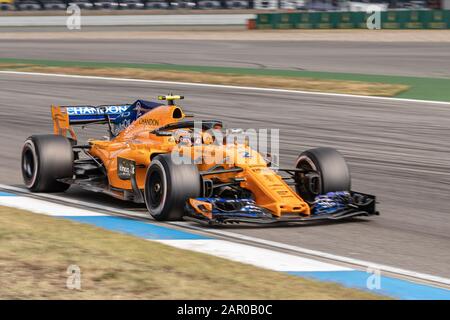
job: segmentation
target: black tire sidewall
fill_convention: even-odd
[[[25,142],[22,150],[21,163],[21,170],[24,182],[26,187],[32,190],[36,187],[36,180],[38,179],[39,175],[39,159],[37,153],[35,144],[31,138],[28,138]],[[27,152],[30,151],[31,153],[33,163],[34,161],[33,167],[32,174],[31,178],[28,178],[25,174],[25,153]]]
[[[152,161],[147,171],[144,195],[145,193],[145,201],[149,212],[156,220],[163,221],[172,221],[181,220],[184,214],[186,201],[189,198],[195,198],[200,196],[201,190],[200,176],[197,167],[192,164],[175,164],[171,159],[171,154],[163,154],[155,157]],[[149,181],[151,174],[156,169],[161,175],[164,192],[161,203],[156,209],[151,206],[149,192],[148,188],[150,181]]]
[[[313,163],[317,172],[319,173],[321,186],[320,194],[325,194],[328,192],[343,191],[347,191],[351,190],[351,177],[349,169],[343,156],[336,150],[332,148],[322,147],[324,148],[317,148],[308,150],[302,153],[297,160],[296,167],[298,167],[300,160],[306,158]]]
[[[168,204],[167,199],[168,190],[170,190],[171,185],[170,180],[167,176],[167,169],[161,161],[157,158],[152,160],[151,164],[148,169],[146,176],[145,191],[145,202],[150,213],[154,218],[158,220],[160,219],[164,219],[164,210],[170,210],[170,200]],[[164,194],[160,203],[158,207],[155,208],[151,207],[150,201],[150,197],[148,193],[149,191],[147,187],[149,185],[151,174],[156,170],[161,176],[162,187],[164,191]]]
[[[36,135],[28,138],[25,142],[22,152],[22,175],[23,173],[23,167],[24,155],[27,149],[32,150],[35,163],[35,169],[34,178],[28,184],[24,176],[24,181],[28,189],[34,192],[62,192],[68,189],[71,185],[57,181],[57,179],[64,178],[70,178],[73,173],[73,166],[74,156],[71,144],[69,140],[63,136],[51,135]]]

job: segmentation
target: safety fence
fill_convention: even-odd
[[[258,14],[255,22],[255,28],[260,29],[348,29],[359,28],[368,29],[367,20],[374,15],[363,12],[296,12],[294,13],[266,13]],[[450,29],[450,10],[400,10],[398,11],[385,11],[380,13],[380,25],[381,29]]]

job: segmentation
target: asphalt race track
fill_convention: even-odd
[[[349,162],[353,177],[353,190],[376,194],[379,198],[382,216],[368,219],[358,219],[350,222],[290,227],[232,227],[233,232],[388,265],[443,277],[450,277],[450,226],[448,196],[450,192],[450,158],[448,154],[450,147],[450,106],[415,102],[392,101],[354,97],[347,98],[323,95],[277,93],[235,89],[174,85],[63,78],[40,76],[0,74],[1,99],[0,104],[0,145],[2,152],[0,171],[0,184],[21,185],[20,164],[21,145],[27,136],[51,132],[50,104],[99,104],[131,102],[138,98],[151,99],[158,95],[172,91],[185,95],[184,109],[200,117],[224,119],[228,127],[255,128],[280,128],[282,166],[292,165],[296,157],[302,150],[319,146],[331,146],[340,150]],[[72,188],[65,196],[84,199],[129,208],[127,204]]]
[[[428,77],[450,77],[450,43],[430,42],[358,42],[324,41],[226,41],[133,39],[125,40],[85,39],[15,40],[1,40],[0,58],[25,58],[67,60],[80,60],[146,63],[179,64],[289,69],[315,71],[398,75]]]

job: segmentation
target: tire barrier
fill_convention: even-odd
[[[73,0],[75,1],[71,1],[71,3],[75,4],[83,10],[89,10],[94,8],[93,2],[92,4],[89,0]]]
[[[145,8],[150,9],[167,9],[169,8],[169,4],[167,2],[163,1],[149,1],[145,3]]]
[[[41,6],[39,2],[35,0],[21,0],[20,2],[16,2],[15,5],[18,11],[19,10],[25,10],[29,11],[36,10],[41,10]]]
[[[180,1],[175,1],[170,3],[170,7],[174,9],[180,8],[181,9],[191,9],[195,7],[196,5],[196,3],[192,1],[182,1],[178,0]]]
[[[278,0],[254,0],[254,4],[253,5],[254,9],[267,9],[274,10],[278,9]]]
[[[14,4],[11,2],[1,2],[0,0],[0,11],[10,11],[15,10]]]
[[[50,1],[43,3],[42,4],[42,9],[47,10],[65,10],[67,6],[66,5],[63,1],[55,0],[51,1]]]
[[[210,0],[202,0],[197,2],[197,8],[202,9],[220,9],[221,7],[221,3],[220,1]]]
[[[138,0],[121,0],[123,1],[119,1],[119,8],[124,10],[129,9],[134,10],[139,9],[143,9],[145,5],[145,4]]]
[[[109,10],[117,9],[119,6],[118,2],[112,1],[98,1],[94,2],[94,8],[98,9],[102,9]]]
[[[239,0],[229,0],[225,2],[225,5],[227,9],[244,9],[249,8],[249,1]]]

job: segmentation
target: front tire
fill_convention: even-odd
[[[26,187],[33,192],[65,192],[71,185],[57,181],[57,179],[67,178],[71,178],[73,174],[73,168],[74,156],[71,143],[68,139],[62,136],[54,135],[35,135],[30,137],[25,141],[22,152],[22,159],[21,164],[23,180]]]
[[[308,150],[302,153],[298,158],[296,164],[296,168],[303,169],[310,172],[305,174],[300,173],[296,175],[296,191],[307,202],[312,203],[316,196],[329,192],[344,191],[350,191],[351,187],[351,177],[348,167],[344,158],[336,149],[323,147]]]
[[[200,175],[196,166],[192,164],[175,164],[171,159],[171,154],[163,154],[155,157],[152,161],[147,171],[144,194],[145,194],[145,202],[149,212],[157,221],[168,221],[181,220],[184,214],[185,203],[188,198],[196,198],[200,196],[201,192],[201,184]]]

